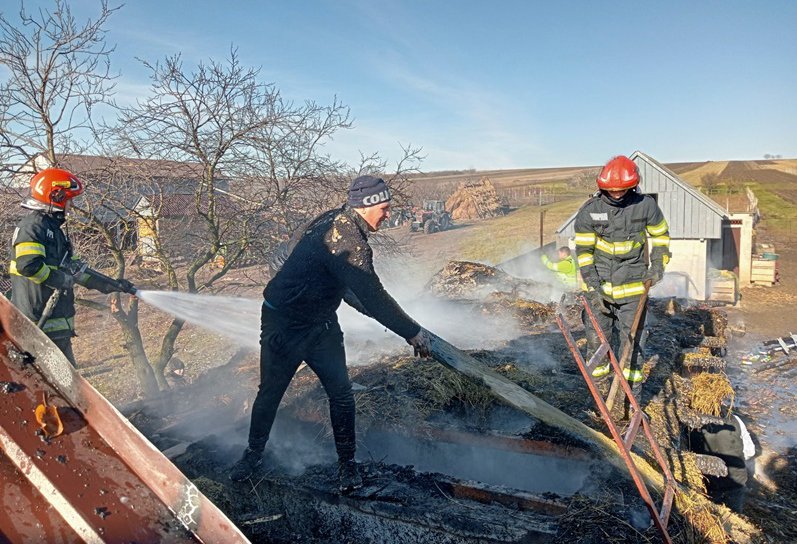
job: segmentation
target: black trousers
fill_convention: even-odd
[[[69,361],[73,367],[76,367],[76,361],[71,342],[71,337],[66,337],[62,338],[56,338],[58,339],[50,338],[53,342],[65,356]]]
[[[716,502],[723,504],[735,512],[742,513],[746,497],[746,488],[743,486],[714,491],[709,490],[710,497]]]
[[[602,308],[598,311],[593,307],[591,308],[598,324],[600,326],[619,362],[630,336],[636,311],[640,300],[636,298],[630,302],[618,304],[604,300]],[[636,338],[628,365],[631,370],[641,370],[640,354],[644,348],[644,342],[646,338],[646,332],[644,328],[647,310],[647,301],[640,317],[640,325],[637,331]],[[600,341],[585,311],[582,311],[582,321],[585,327],[585,333],[589,348],[593,353],[600,345]],[[641,390],[641,383],[630,383],[635,394]]]
[[[298,323],[285,320],[278,312],[263,305],[261,324],[260,386],[252,410],[249,437],[249,447],[256,451],[262,451],[266,444],[281,400],[299,365],[304,361],[318,377],[328,397],[331,422],[338,457],[342,461],[354,459],[356,446],[355,431],[355,402],[347,370],[342,331],[337,321],[315,324]]]

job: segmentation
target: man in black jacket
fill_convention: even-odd
[[[112,283],[98,280],[98,276],[85,273],[72,274],[72,265],[76,260],[69,238],[62,229],[73,198],[83,193],[83,183],[75,176],[66,170],[55,168],[47,168],[32,176],[30,183],[31,197],[21,204],[23,208],[29,209],[30,213],[21,219],[14,232],[11,242],[10,274],[12,286],[11,302],[27,317],[38,324],[74,366],[76,362],[70,341],[74,334],[74,321],[75,309],[73,288],[75,283],[106,293],[117,291],[130,292],[133,287],[127,280],[119,280]]]
[[[607,339],[619,338],[620,343],[611,346],[618,357],[623,344],[630,341],[630,333],[639,301],[645,290],[644,282],[649,281],[654,284],[661,280],[670,257],[668,224],[654,198],[636,191],[640,178],[636,164],[625,156],[616,156],[605,165],[597,179],[599,191],[578,210],[575,220],[575,240],[578,263],[593,313]],[[624,376],[629,382],[635,394],[639,395],[643,378],[639,355],[643,346],[639,343],[644,334],[640,327],[634,342],[629,366],[624,369]],[[599,347],[600,341],[584,313],[583,317],[588,344],[593,351]],[[609,374],[611,364],[607,361],[593,370],[592,377],[603,378]],[[644,310],[639,323],[645,324]]]
[[[375,232],[389,215],[391,194],[383,179],[372,176],[362,176],[353,180],[348,192],[348,201],[345,206],[323,213],[294,235],[292,249],[283,265],[265,288],[261,320],[260,387],[252,409],[248,446],[243,456],[231,469],[230,478],[237,482],[249,478],[262,462],[262,455],[281,399],[299,365],[304,361],[318,376],[329,398],[330,415],[339,464],[340,488],[345,493],[362,486],[362,482],[355,460],[355,403],[347,371],[343,339],[336,312],[342,300],[405,339],[421,357],[430,354],[430,342],[427,332],[407,315],[385,290],[374,270],[372,251],[368,242],[369,232]]]
[[[755,456],[755,446],[750,435],[741,419],[736,414],[724,417],[721,423],[710,423],[689,433],[689,450],[696,453],[710,455],[720,458],[725,464],[727,468],[727,476],[705,476],[708,494],[716,502],[724,504],[735,512],[741,513],[745,502],[746,488],[749,476],[747,461]]]

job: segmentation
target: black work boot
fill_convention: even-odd
[[[339,461],[338,465],[340,485],[340,490],[344,495],[362,487],[363,483],[362,479],[360,475],[356,461],[352,460],[348,460],[346,461]]]
[[[247,447],[241,459],[233,465],[229,473],[230,480],[238,482],[250,478],[262,463],[262,452],[259,452]]]

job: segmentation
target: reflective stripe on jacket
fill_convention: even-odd
[[[575,240],[578,265],[585,283],[590,288],[599,288],[605,297],[615,302],[624,302],[634,300],[644,292],[644,279],[647,273],[646,248],[650,244],[650,263],[664,267],[669,257],[669,235],[667,222],[653,197],[630,190],[620,202],[614,202],[603,192],[597,193],[580,208],[575,217]]]
[[[11,241],[11,260],[9,266],[12,288],[11,302],[26,316],[35,323],[40,319],[47,303],[54,290],[62,287],[65,275],[58,267],[65,259],[72,257],[72,246],[61,228],[64,221],[63,213],[48,213],[41,211],[33,211],[19,221]],[[74,294],[71,288],[59,297],[58,302],[42,328],[50,337],[59,338],[73,336],[73,318],[75,314]]]

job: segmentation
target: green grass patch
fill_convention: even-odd
[[[760,183],[749,184],[758,199],[758,206],[762,217],[762,221],[769,233],[776,235],[780,233],[793,233],[795,221],[797,220],[797,205],[790,199],[785,198],[778,193],[785,193],[782,190],[774,191],[775,187],[763,187]],[[793,188],[790,192],[794,192]]]
[[[553,240],[555,230],[586,200],[586,196],[579,196],[541,207],[529,205],[517,209],[505,216],[481,222],[476,225],[469,236],[462,242],[461,251],[463,260],[477,261],[494,265],[539,246],[540,230],[540,211],[545,210],[543,226],[543,242],[547,243]]]

